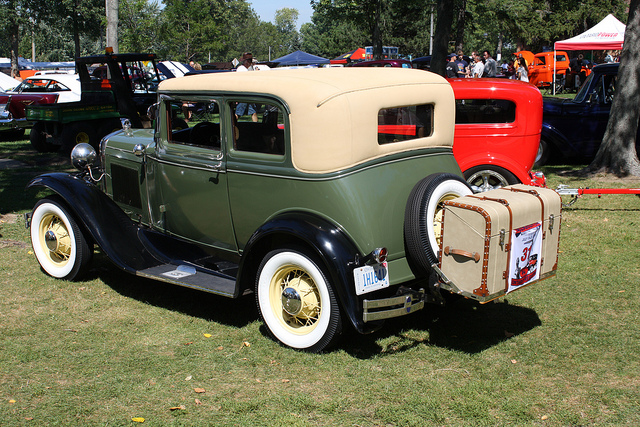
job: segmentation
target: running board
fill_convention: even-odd
[[[165,264],[137,271],[135,275],[139,276],[186,287],[233,298],[236,290],[236,281],[235,277],[229,276],[211,271],[206,271],[197,268],[191,265],[183,264],[178,265],[174,264]]]

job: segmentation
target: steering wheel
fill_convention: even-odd
[[[220,149],[220,140],[218,127],[214,123],[208,122],[202,122],[195,125],[191,130],[189,140],[191,144],[196,145],[210,147],[217,149]]]

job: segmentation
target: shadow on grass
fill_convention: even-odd
[[[257,309],[252,294],[238,299],[232,299],[180,286],[135,276],[120,270],[107,259],[105,255],[96,253],[92,262],[92,266],[86,279],[90,280],[98,278],[115,291],[121,295],[158,307],[229,326],[240,328],[258,319]]]
[[[411,315],[388,320],[382,329],[370,335],[361,335],[355,332],[348,323],[343,323],[343,334],[336,347],[328,351],[343,350],[355,358],[366,359],[406,351],[414,347],[427,345],[472,354],[481,352],[510,338],[539,326],[541,322],[536,312],[528,308],[510,305],[505,298],[499,301],[482,305],[470,300],[460,300],[443,307],[427,304],[423,310]],[[170,284],[134,276],[119,270],[102,254],[96,253],[87,280],[98,278],[121,295],[155,306],[240,329],[259,318],[253,295],[232,299]],[[271,339],[263,324],[260,329],[265,339]],[[416,333],[410,331],[416,331],[418,336],[424,336],[421,331],[428,332],[428,339],[414,337]],[[385,341],[381,346],[378,341]]]
[[[444,307],[427,304],[424,309],[416,314],[388,321],[384,328],[371,336],[353,336],[348,347],[342,348],[357,358],[366,359],[405,351],[418,346],[432,346],[472,354],[481,352],[511,338],[541,325],[541,321],[534,310],[509,304],[507,298],[483,305],[470,300],[460,300]],[[420,331],[428,332],[428,338],[421,337]],[[384,347],[377,343],[381,340],[385,342]]]
[[[5,141],[0,142],[0,159],[10,159],[22,163],[22,165],[5,169],[0,169],[0,214],[31,210],[39,198],[37,189],[25,190],[26,186],[31,179],[43,173],[75,170],[71,167],[69,159],[56,153],[39,153],[32,149],[28,141],[14,141],[9,142]]]

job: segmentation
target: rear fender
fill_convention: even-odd
[[[458,164],[463,172],[464,172],[473,167],[481,165],[493,165],[505,169],[513,174],[523,183],[528,184],[531,179],[529,175],[530,170],[521,164],[512,160],[512,159],[505,157],[494,157],[490,158],[487,156],[479,156],[466,159]]]
[[[357,331],[361,333],[372,332],[380,327],[381,322],[363,322],[362,302],[355,293],[353,274],[356,259],[363,257],[355,245],[339,227],[325,219],[309,213],[299,212],[289,212],[275,217],[260,227],[249,240],[244,250],[240,268],[239,282],[244,289],[251,289],[255,281],[259,264],[266,253],[271,250],[288,246],[301,246],[309,250],[324,263],[325,271],[337,294],[341,308]]]

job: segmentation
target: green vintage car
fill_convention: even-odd
[[[234,298],[254,294],[261,317],[274,338],[289,347],[317,352],[334,343],[348,324],[362,334],[377,330],[386,319],[418,311],[427,302],[443,303],[432,265],[438,263],[439,202],[471,193],[452,154],[455,106],[452,88],[442,77],[422,71],[385,68],[331,68],[195,75],[163,81],[159,86],[154,129],[131,129],[124,119],[123,129],[102,139],[98,153],[83,143],[75,147],[71,160],[81,170],[78,174],[54,173],[38,176],[28,186],[47,186],[54,194],[39,201],[27,217],[35,255],[46,274],[73,281],[86,270],[96,244],[115,265],[132,274]]]

